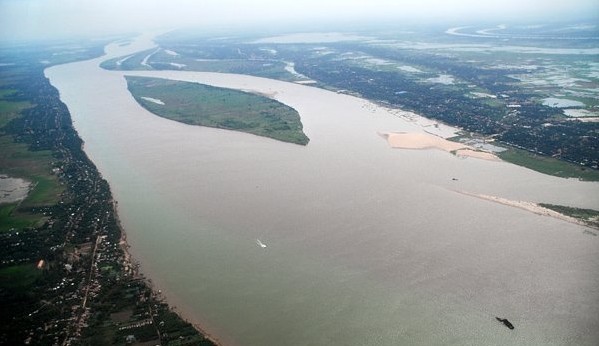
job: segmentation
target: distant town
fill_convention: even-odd
[[[538,48],[527,49],[502,43],[496,36],[472,36],[440,35],[433,29],[429,32],[420,33],[416,41],[407,33],[365,31],[355,36],[339,34],[335,36],[317,33],[257,39],[245,38],[227,38],[216,40],[198,33],[178,31],[159,37],[157,41],[160,48],[107,61],[102,64],[103,68],[125,70],[165,70],[208,71],[247,74],[308,84],[363,97],[390,107],[398,107],[463,129],[466,136],[477,135],[512,149],[501,156],[506,160],[548,173],[596,180],[599,167],[599,105],[596,100],[597,75],[592,37],[562,42],[566,48],[556,49],[542,39],[543,35],[518,40],[518,44]],[[571,163],[574,167],[566,168],[550,159]],[[595,173],[580,173],[586,169]]]

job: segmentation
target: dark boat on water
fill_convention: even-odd
[[[507,327],[510,329],[514,329],[514,327],[512,323],[506,319],[501,319],[503,318],[496,317],[497,320],[502,323]]]

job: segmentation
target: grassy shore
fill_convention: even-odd
[[[135,99],[145,108],[155,114],[165,118],[192,125],[206,126],[244,132],[296,144],[305,145],[310,141],[304,133],[298,112],[292,108],[281,103],[263,96],[229,89],[215,87],[194,83],[142,77],[127,77],[128,87]],[[160,104],[144,98],[159,100],[165,104]]]
[[[591,209],[584,209],[558,205],[540,203],[539,206],[549,209],[553,210],[562,214],[568,216],[575,218],[583,222],[592,228],[599,229],[599,211]]]
[[[546,174],[566,178],[577,178],[586,181],[599,181],[599,171],[593,169],[587,168],[571,163],[560,160],[550,157],[538,155],[521,149],[511,148],[506,151],[497,154],[502,160],[531,169]]]

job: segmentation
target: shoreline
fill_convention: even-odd
[[[202,325],[210,325],[201,323],[201,318],[197,314],[195,318],[187,319],[187,317],[194,316],[193,312],[191,315],[189,312],[194,310],[190,304],[182,304],[178,302],[185,300],[183,299],[178,299],[177,294],[172,294],[172,291],[168,289],[161,293],[164,297],[175,298],[173,299],[165,299],[173,304],[177,304],[181,307],[169,304],[169,308],[184,320],[188,321],[190,320],[193,322],[190,322],[194,329],[199,331],[209,340],[215,340],[207,333],[203,333]],[[128,259],[129,263],[137,265],[139,262],[136,263],[134,257],[143,258],[144,256],[133,256],[131,253],[139,255],[143,254],[135,247],[129,249],[129,245],[127,242],[127,235],[124,229],[119,223],[119,227],[121,231],[121,235],[124,241],[123,245],[126,247],[123,250],[127,252]],[[148,286],[154,292],[160,293],[160,290],[158,290],[158,286],[168,287],[168,285],[164,285],[159,281],[155,283],[157,287],[154,290],[151,280]],[[371,142],[376,142],[377,148],[382,148],[383,151],[388,150],[384,145],[385,144],[380,143],[380,139],[374,137]],[[133,241],[138,238],[132,236],[139,234],[135,230],[135,228],[130,228],[131,233],[129,235],[133,238],[129,238]],[[235,335],[235,331],[223,328],[224,333],[221,334],[225,335]],[[126,224],[129,220],[126,216],[128,215],[123,215],[123,220]],[[144,271],[143,265],[141,268],[134,268],[140,273]],[[151,259],[153,258],[151,254],[145,255],[145,259]],[[146,273],[151,277],[152,271],[148,270]],[[175,281],[175,285],[179,285],[181,281]],[[385,126],[382,128],[393,128],[393,126]],[[369,139],[373,137],[372,136],[373,132],[370,132]],[[115,216],[117,216],[119,212],[115,211]],[[170,282],[166,280],[163,282],[167,283]],[[146,263],[142,259],[142,263],[145,264]],[[124,209],[125,204],[121,205]],[[196,321],[200,321],[200,323],[195,323]],[[217,344],[223,344],[217,341]],[[433,125],[430,130],[434,129]],[[151,269],[150,267],[145,269]],[[145,279],[144,282],[148,282]],[[455,163],[455,159],[453,163],[451,164]],[[175,287],[171,285],[171,287]],[[157,271],[153,272],[156,273]]]
[[[167,304],[170,311],[174,313],[182,320],[188,323],[205,339],[210,341],[216,346],[227,346],[215,336],[202,327],[201,323],[190,317],[188,313],[179,309],[170,302],[169,301],[165,294],[162,293],[162,290],[154,288],[154,285],[150,282],[151,278],[147,277],[141,270],[141,263],[135,260],[135,258],[128,249],[132,246],[127,242],[127,235],[125,229],[120,220],[118,209],[118,201],[114,200],[112,203],[114,216],[120,233],[119,245],[123,253],[123,260],[124,270],[130,275],[137,279],[140,279],[152,292],[152,297],[160,297],[159,300]]]
[[[118,245],[121,251],[121,255],[122,275],[141,282],[145,287],[151,291],[151,299],[166,304],[169,311],[177,315],[178,319],[182,322],[188,323],[199,335],[198,336],[208,341],[216,346],[227,346],[214,335],[210,333],[203,327],[201,322],[194,318],[189,318],[189,315],[174,306],[159,289],[156,289],[152,283],[152,277],[144,275],[141,262],[134,256],[130,250],[131,246],[128,242],[126,230],[121,220],[119,213],[118,201],[114,195],[113,188],[110,181],[103,177],[103,173],[88,151],[87,143],[78,130],[72,115],[72,111],[69,107],[67,115],[73,123],[72,127],[75,131],[77,136],[81,141],[80,149],[91,163],[92,162],[96,171],[101,178],[107,183],[109,191],[110,208],[115,220],[116,226],[119,232]],[[97,68],[101,69],[99,62],[105,61],[110,54],[109,50],[112,44],[108,44],[104,49],[104,54],[98,57],[88,60],[76,61],[68,64],[74,64],[94,61],[98,62]],[[135,52],[143,51],[143,48],[136,47]],[[59,95],[59,100],[64,103],[61,95]],[[47,69],[44,69],[44,76],[47,77],[46,73]],[[131,53],[127,58],[133,56]],[[50,84],[54,87],[50,80]]]
[[[523,210],[542,216],[550,217],[588,228],[594,228],[580,220],[575,218],[541,206],[537,203],[524,201],[518,201],[496,196],[472,193],[459,190],[450,190],[459,194],[484,200]]]
[[[467,145],[450,141],[440,136],[426,132],[422,133],[410,132],[382,132],[378,134],[384,138],[391,147],[395,149],[410,149],[421,150],[438,149],[449,153],[459,158],[473,158],[497,162],[503,161],[492,153],[476,149]]]

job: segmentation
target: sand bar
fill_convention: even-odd
[[[491,153],[482,151],[479,151],[471,149],[460,149],[455,152],[456,156],[461,157],[471,157],[485,160],[494,161],[501,161],[497,156]]]
[[[142,96],[141,98],[147,101],[153,102],[153,103],[161,105],[165,105],[165,104],[162,100],[154,98]]]
[[[226,344],[267,345],[345,344],[350,345],[444,344],[449,339],[461,344],[550,344],[546,340],[559,340],[559,344],[584,344],[597,338],[597,329],[585,327],[596,321],[597,244],[584,234],[580,226],[530,214],[449,191],[458,184],[463,190],[517,200],[529,200],[597,209],[598,184],[546,176],[510,164],[497,164],[482,160],[457,160],[449,155],[413,151],[406,153],[392,150],[374,134],[387,131],[424,132],[412,112],[392,112],[369,101],[316,88],[255,77],[185,71],[108,71],[97,68],[98,60],[51,67],[45,71],[59,90],[85,143],[85,149],[111,184],[134,256],[142,262],[142,268],[170,301]],[[297,109],[311,141],[305,148],[226,130],[188,126],[151,115],[132,98],[121,75],[126,74],[170,78],[276,95],[276,99]],[[515,322],[515,334],[493,320],[499,314]],[[108,46],[109,58],[128,54],[132,48]],[[267,240],[268,252],[256,246],[255,239]]]
[[[533,202],[512,200],[500,197],[482,194],[478,194],[461,191],[454,191],[456,192],[465,195],[513,207],[531,212],[538,215],[552,217],[564,221],[583,226],[588,226],[587,224],[573,217],[568,216],[550,209],[543,207],[538,204]]]
[[[384,137],[392,148],[405,149],[437,149],[452,153],[460,157],[469,157],[493,161],[501,161],[498,157],[491,153],[476,150],[473,148],[464,144],[450,141],[441,137],[427,133],[380,133],[381,136]]]
[[[409,149],[438,149],[450,152],[451,151],[467,148],[467,146],[459,143],[452,142],[436,136],[424,133],[383,133],[382,136],[387,139],[388,143],[394,148]]]

